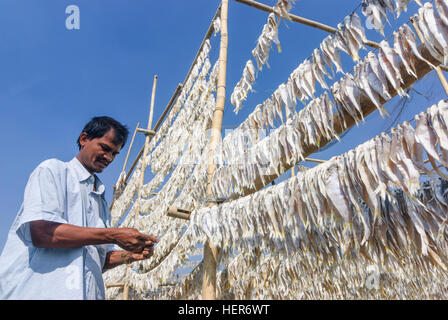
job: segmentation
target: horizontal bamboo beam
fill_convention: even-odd
[[[124,287],[124,283],[117,283],[113,284],[106,284],[106,288],[119,287]]]
[[[137,128],[137,132],[140,132],[145,134],[146,135],[154,136],[157,133],[153,130],[149,130],[141,128]]]
[[[327,161],[318,159],[310,158],[305,158],[305,161],[320,163],[324,163]]]
[[[299,23],[312,27],[322,30],[329,33],[335,34],[338,30],[336,28],[302,17],[289,13],[287,19],[291,21]],[[274,8],[259,2],[251,0],[234,0],[241,3],[252,7],[266,12],[272,13],[274,12]],[[368,41],[364,43],[368,46],[375,48],[379,48],[379,44],[372,41]]]
[[[170,206],[168,210],[168,211],[167,215],[174,218],[181,218],[179,219],[189,220],[190,218],[191,211],[183,209],[178,208],[173,206]]]
[[[409,75],[404,64],[400,61],[400,71],[403,76],[404,88],[408,88],[431,71],[433,70],[427,63],[421,60],[416,60],[417,78]],[[230,195],[229,200],[233,200],[253,193],[261,189],[279,177],[276,173],[271,175],[257,176],[254,182],[254,187],[248,188],[243,188],[242,193],[238,194],[234,193]],[[341,111],[346,122],[346,127],[341,123],[337,114],[334,114],[334,127],[336,134],[340,135],[350,128],[354,126],[356,122],[347,112],[343,107]],[[303,141],[303,155],[306,157],[314,153],[329,143],[332,139],[321,137],[321,142],[319,146],[311,145]],[[361,106],[364,117],[377,110],[375,106],[371,100],[364,96],[361,96]],[[426,48],[423,45],[418,48],[423,57],[436,66],[440,65],[440,62],[433,58]],[[277,169],[278,172],[282,173],[288,171],[293,165],[287,163],[286,159],[281,159]],[[392,98],[398,94],[393,88],[389,86],[389,91],[391,94]],[[382,104],[388,102],[382,98],[379,98]],[[276,172],[274,170],[270,172]]]

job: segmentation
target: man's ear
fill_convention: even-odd
[[[81,150],[84,147],[85,143],[89,140],[88,135],[86,132],[82,132],[79,137],[79,142],[81,146]]]

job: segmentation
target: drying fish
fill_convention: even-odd
[[[435,0],[435,3],[436,7],[441,19],[445,25],[446,26],[448,27],[448,4],[446,0]]]
[[[441,52],[444,58],[443,63],[448,65],[448,29],[442,22],[439,16],[435,12],[431,3],[427,1],[423,7],[418,10],[423,10],[425,20],[428,25],[429,30],[431,31],[438,43],[441,48]]]
[[[305,91],[308,96],[309,97],[314,99],[315,85],[315,80],[316,80],[312,69],[311,62],[307,59],[298,67],[299,79],[302,87]]]
[[[435,105],[428,110],[428,112],[432,125],[434,131],[437,138],[437,144],[439,145],[441,152],[441,159],[448,163],[448,132],[443,117],[441,117],[438,106]]]
[[[373,0],[363,0],[362,5],[362,12],[363,14],[378,32],[383,36],[384,36],[384,27],[382,19],[382,12],[381,7],[377,1]],[[387,15],[385,18],[387,19]]]
[[[402,11],[407,12],[407,6],[410,1],[411,0],[395,0],[396,6],[397,18],[399,17]]]
[[[350,16],[346,16],[344,20],[344,25],[342,26],[343,30],[344,37],[346,38],[347,45],[349,49],[351,57],[355,62],[359,60],[359,55],[358,53],[361,48],[365,48],[359,34],[354,30],[351,27],[351,20]]]
[[[362,121],[364,121],[360,98],[361,99],[362,90],[357,86],[351,75],[347,75],[346,77],[342,79],[341,84],[341,91],[344,95],[345,101],[347,102],[349,101],[354,108],[353,109],[357,111]]]
[[[388,91],[387,78],[387,77],[384,71],[381,67],[381,66],[377,57],[373,52],[369,52],[367,58],[368,61],[372,70],[376,76],[382,88],[382,92],[384,93],[386,100],[390,100],[392,98]]]
[[[345,27],[341,22],[337,26],[337,30],[335,34],[333,39],[335,47],[342,51],[343,51],[349,55],[351,55],[351,52],[348,43],[348,38],[347,40],[344,33],[346,28]]]
[[[396,31],[393,32],[394,38],[394,48],[400,57],[408,73],[416,78],[418,78],[416,73],[414,57],[410,54],[410,50],[407,50],[406,43],[404,42],[404,38],[401,33],[400,33]]]
[[[324,54],[329,57],[329,58],[336,67],[336,72],[340,72],[340,73],[344,74],[339,53],[335,46],[335,42],[334,38],[330,35],[329,34],[322,42],[320,46],[321,49]]]
[[[325,67],[325,64],[320,50],[316,48],[313,52],[312,57],[312,61],[313,71],[317,79],[323,88],[328,89],[328,86],[326,82],[325,83],[324,75],[330,76]]]
[[[425,150],[427,152],[428,158],[434,170],[440,175],[446,179],[445,175],[440,171],[437,165],[434,160],[436,160],[440,163],[447,167],[448,167],[447,163],[441,159],[436,149],[437,136],[434,133],[428,120],[427,115],[423,111],[421,113],[415,116],[416,126],[415,132],[415,136],[416,142],[420,144]]]
[[[404,83],[400,70],[398,55],[394,49],[390,47],[389,43],[384,40],[380,42],[380,50],[384,55],[384,57],[387,60],[390,71],[394,74],[396,79],[402,83]],[[383,61],[380,60],[380,63],[384,62],[384,58]],[[396,88],[397,90],[397,86],[393,86]],[[385,67],[384,70],[386,71]]]
[[[386,109],[382,105],[380,101],[380,96],[378,91],[381,91],[381,86],[378,79],[373,72],[368,62],[362,61],[359,65],[359,77],[358,79],[362,88],[369,98],[379,111],[382,117],[388,116]]]
[[[257,64],[257,68],[261,71],[264,64],[267,64],[268,56],[269,58],[269,53],[272,42],[274,42],[277,46],[278,51],[281,52],[280,43],[278,36],[278,23],[276,19],[275,14],[271,13],[268,17],[268,21],[263,27],[262,32],[258,39],[256,47],[252,50],[252,54],[254,57]]]
[[[404,97],[405,96],[409,97],[400,86],[400,84],[395,72],[395,70],[392,65],[387,58],[381,47],[378,52],[378,58],[380,66],[387,78],[399,95],[400,97]]]
[[[272,8],[274,8],[274,12],[279,16],[285,19],[288,19],[289,13],[290,9],[291,11],[292,6],[290,2],[294,3],[293,1],[289,0],[278,0],[277,4]]]
[[[243,71],[242,77],[235,87],[231,96],[231,102],[235,107],[234,113],[235,111],[236,115],[241,108],[242,106],[242,101],[246,98],[248,91],[252,90],[252,85],[255,80],[255,69],[253,65],[252,60],[248,60]]]
[[[360,17],[354,12],[350,15],[349,21],[349,25],[352,32],[357,34],[358,36],[357,40],[358,39],[360,39],[362,43],[366,43],[368,40],[365,34],[365,30],[362,24]]]
[[[425,8],[420,8],[417,15],[413,16],[413,21],[417,21],[419,29],[420,29],[423,35],[423,41],[425,46],[433,57],[439,61],[442,62],[444,58],[441,53],[443,49],[439,47],[437,41],[429,28],[428,22],[426,21],[425,12]]]
[[[330,88],[334,99],[336,103],[344,109],[355,121],[357,125],[361,120],[358,114],[356,106],[351,101],[350,99],[344,97],[344,93],[341,86],[340,82],[337,82],[333,84],[334,85]],[[355,101],[356,103],[356,98]]]
[[[394,5],[394,0],[382,0],[382,1],[384,4],[385,9],[389,10],[396,18],[395,6]]]
[[[399,31],[404,39],[404,41],[403,41],[406,45],[406,49],[414,54],[419,59],[424,61],[433,68],[435,68],[436,67],[421,55],[418,49],[417,40],[416,36],[410,27],[406,24],[405,24],[400,27]]]

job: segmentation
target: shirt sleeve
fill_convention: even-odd
[[[32,221],[43,220],[60,223],[68,223],[65,216],[64,193],[64,188],[62,187],[61,180],[56,177],[54,172],[49,167],[43,166],[39,166],[34,170],[29,179],[25,189],[23,207],[16,223],[16,232],[20,239],[28,246],[32,246],[32,242],[29,223]]]

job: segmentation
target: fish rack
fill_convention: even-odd
[[[133,226],[146,233],[159,235],[160,240],[151,259],[118,267],[105,273],[108,298],[117,298],[122,291],[124,299],[130,299],[130,289],[135,298],[143,299],[310,298],[384,298],[417,297],[422,286],[432,287],[425,297],[439,298],[447,290],[443,281],[448,260],[442,252],[447,246],[445,230],[447,199],[440,196],[440,190],[446,190],[445,175],[439,168],[446,168],[448,129],[441,121],[434,134],[425,132],[425,119],[445,119],[448,103],[442,101],[416,117],[416,130],[406,123],[391,131],[392,140],[385,133],[346,153],[326,161],[309,157],[377,110],[383,114],[383,105],[432,71],[436,73],[448,96],[448,87],[444,74],[443,55],[428,37],[448,42],[447,34],[435,34],[436,27],[421,30],[422,20],[437,9],[423,3],[411,23],[420,42],[416,51],[407,43],[406,60],[396,53],[396,75],[402,75],[398,85],[388,78],[382,83],[385,93],[368,94],[366,87],[374,87],[372,73],[380,78],[370,59],[366,71],[359,72],[366,64],[349,45],[346,49],[357,64],[352,73],[344,74],[359,91],[357,105],[337,98],[344,80],[324,89],[324,94],[316,99],[303,84],[290,84],[293,79],[305,79],[302,63],[268,100],[259,105],[235,131],[223,139],[221,135],[226,92],[226,73],[228,38],[227,26],[228,0],[222,0],[215,14],[184,82],[179,85],[155,127],[151,129],[156,81],[155,77],[148,129],[136,128],[128,153],[137,132],[146,134],[146,142],[126,175],[125,171],[128,155],[116,186],[111,210],[113,224],[117,226]],[[349,162],[354,154],[367,164],[365,154],[381,147],[394,140],[390,161],[405,164],[394,152],[401,149],[422,173],[432,177],[428,183],[403,181],[376,177],[377,190],[365,179],[357,180],[358,186],[350,184],[358,178],[347,170],[357,165]],[[259,44],[268,39],[268,54],[272,43],[277,43],[278,24],[283,19],[320,29],[332,35],[327,42],[352,32],[353,15],[336,28],[290,13],[294,0],[280,0],[273,7],[251,0],[234,0],[270,14]],[[252,62],[248,63],[230,99],[238,112],[255,79]],[[266,137],[259,137],[258,130],[270,127],[267,121],[258,115],[272,115],[273,106],[283,122]],[[219,58],[212,69],[208,59],[211,35],[220,33]],[[368,18],[378,10],[377,0],[362,0],[363,14]],[[313,63],[314,83],[326,83],[317,77],[316,55],[324,52],[322,45],[304,64]],[[385,51],[384,42],[376,43],[360,36],[359,45]],[[381,3],[397,5],[391,9],[395,15],[406,8],[408,1],[390,0]],[[406,131],[406,147],[414,141],[416,153],[407,152],[396,135]],[[437,0],[437,8],[440,16],[448,19],[448,1]],[[365,280],[379,278],[389,286],[387,294]],[[259,71],[268,60],[257,48],[253,52]],[[320,113],[323,124],[305,125],[313,111]],[[149,165],[155,176],[149,183],[143,184],[145,169]],[[424,143],[427,136],[437,139],[441,152]],[[291,179],[274,186],[274,181],[291,169]],[[246,160],[248,155],[258,160],[263,156],[270,158],[261,165]],[[172,155],[162,158],[161,150],[172,145]],[[389,219],[405,219],[406,231]],[[238,144],[238,134],[250,139],[250,144]],[[294,109],[298,98],[305,106],[299,113]],[[172,275],[180,268],[192,269],[181,276]],[[363,190],[353,202],[350,196],[358,187]],[[302,166],[301,161],[318,163],[313,169]],[[376,172],[359,170],[362,179]],[[293,98],[281,90],[294,87]],[[352,176],[348,180],[337,175],[340,171]],[[327,190],[326,184],[337,186],[337,192]],[[400,38],[408,29],[403,27],[396,35]],[[238,146],[233,151],[226,150],[226,145]],[[360,74],[366,75],[367,83],[360,80]],[[419,160],[424,149],[427,159]],[[344,193],[347,201],[337,202]],[[419,165],[432,164],[433,170]],[[398,210],[394,203],[405,203]],[[249,123],[256,129],[248,133]]]

